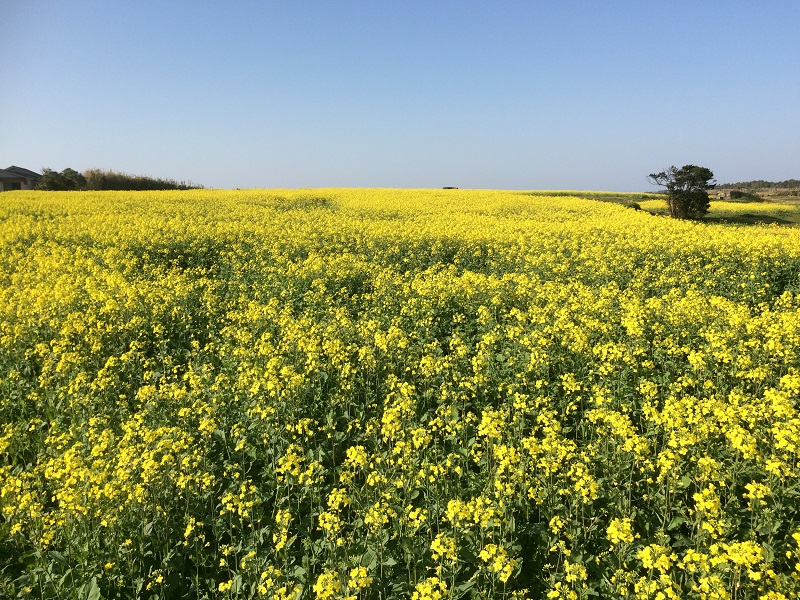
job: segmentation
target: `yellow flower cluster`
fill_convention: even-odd
[[[457,557],[456,550],[457,548],[455,539],[439,532],[431,543],[430,547],[432,558],[435,560],[443,560],[456,561]]]
[[[479,554],[479,558],[486,564],[486,568],[491,572],[498,574],[498,578],[501,582],[506,583],[519,563],[514,559],[509,557],[505,548],[490,543],[485,546]],[[567,579],[570,580],[571,574],[568,570]],[[585,579],[585,572],[582,577]]]
[[[621,543],[632,543],[634,538],[631,519],[627,518],[620,519],[615,517],[610,523],[607,528],[607,539],[615,546]]]
[[[448,587],[446,581],[442,580],[437,577],[430,577],[416,585],[411,596],[411,600],[440,600],[447,597]]]

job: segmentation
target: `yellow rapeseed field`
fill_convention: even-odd
[[[679,222],[614,204],[564,196],[491,191],[317,189],[173,192],[3,193],[0,201],[0,598],[224,598],[434,600],[447,598],[775,600],[800,597],[800,229]]]

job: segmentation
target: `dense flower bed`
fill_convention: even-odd
[[[386,190],[205,191],[3,194],[0,216],[0,595],[57,598],[412,598],[799,598],[800,312],[800,233],[791,228],[708,225],[674,221],[608,203],[506,192]]]

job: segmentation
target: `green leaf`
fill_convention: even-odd
[[[763,524],[756,530],[763,535],[768,535],[777,533],[781,526],[781,522],[778,521],[774,522],[768,522]]]
[[[60,578],[59,581],[59,585],[63,587],[67,581],[67,580],[72,578],[73,574],[72,572],[72,568],[68,568]]]
[[[56,551],[51,551],[47,554],[52,559],[63,566],[68,567],[70,566],[68,562],[62,554]]]
[[[765,564],[770,564],[774,559],[775,555],[774,551],[772,547],[769,543],[763,542],[762,547],[764,551],[765,557]]]
[[[671,520],[667,526],[667,530],[671,531],[672,530],[676,529],[686,522],[686,519],[682,516],[678,515]]]
[[[102,598],[100,590],[97,581],[97,577],[92,577],[92,578],[85,587],[85,600],[99,600]]]
[[[366,567],[371,570],[375,568],[377,564],[377,555],[372,549],[368,549],[362,557],[360,562],[361,566]]]
[[[462,593],[470,589],[475,585],[476,581],[475,579],[471,579],[454,587],[457,591]]]

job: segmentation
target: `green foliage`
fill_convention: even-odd
[[[86,180],[86,190],[116,190],[120,191],[129,190],[173,190],[177,189],[184,190],[202,188],[199,185],[171,179],[164,179],[123,173],[110,170],[92,169],[83,172]]]
[[[48,168],[43,168],[43,175],[37,183],[36,189],[51,191],[67,191],[85,189],[86,183],[85,177],[80,173],[70,168],[66,168],[60,173]]]
[[[38,182],[35,189],[49,191],[64,191],[81,190],[102,191],[106,190],[127,191],[137,190],[142,191],[177,190],[200,189],[200,185],[168,179],[155,178],[146,176],[134,175],[109,170],[91,169],[81,173],[67,167],[60,173],[48,168],[44,168],[42,177]]]
[[[732,191],[731,190],[730,197],[726,200],[731,202],[752,203],[757,203],[764,202],[764,198],[754,192]]]
[[[665,187],[667,191],[667,203],[672,217],[683,219],[697,218],[706,214],[710,205],[710,201],[707,191],[713,187],[713,172],[707,168],[694,165],[686,165],[678,169],[674,165],[661,172],[650,174],[647,180],[656,185]]]

